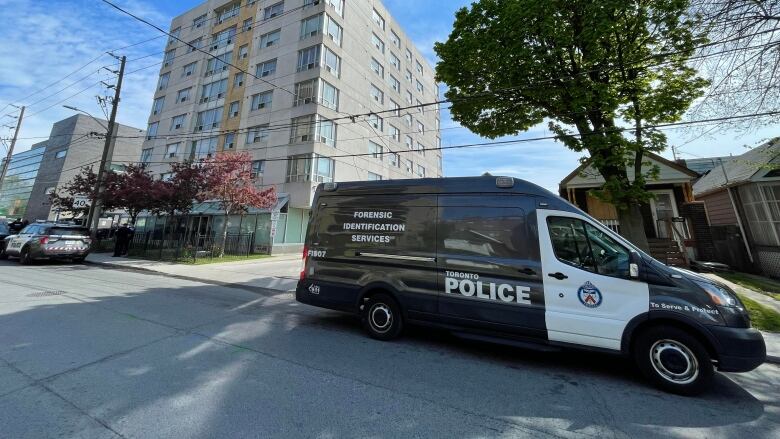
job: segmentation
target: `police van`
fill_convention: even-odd
[[[640,370],[658,386],[675,393],[694,394],[705,389],[717,367],[719,371],[740,372],[751,371],[765,361],[766,349],[761,333],[751,327],[745,307],[730,288],[696,274],[663,265],[573,205],[539,186],[514,178],[485,176],[464,178],[424,179],[320,184],[315,194],[304,252],[303,269],[296,290],[297,302],[359,314],[370,337],[388,341],[400,335],[406,324],[428,325],[448,329],[463,337],[525,346],[570,347],[632,356]]]

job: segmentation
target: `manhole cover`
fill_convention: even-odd
[[[63,295],[67,293],[64,291],[42,291],[40,292],[35,292],[27,295],[27,297],[43,297],[54,296]]]

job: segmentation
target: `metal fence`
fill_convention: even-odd
[[[165,237],[153,231],[135,233],[128,247],[128,256],[144,259],[167,261],[179,261],[188,262],[203,259],[212,259],[219,258],[224,255],[231,256],[248,257],[255,253],[255,244],[254,233],[242,234],[228,234],[223,243],[222,236],[206,235],[181,235],[172,237]],[[114,251],[115,238],[97,241],[92,251],[99,252]]]

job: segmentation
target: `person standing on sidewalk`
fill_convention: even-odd
[[[130,240],[133,233],[128,227],[127,223],[122,223],[120,227],[115,234],[115,247],[113,257],[118,257],[126,255],[127,253]]]

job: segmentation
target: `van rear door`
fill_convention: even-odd
[[[621,339],[627,323],[636,316],[649,310],[649,289],[648,284],[629,278],[630,250],[609,235],[603,226],[597,225],[585,216],[574,213],[545,210],[537,210],[538,225],[544,284],[546,310],[545,316],[549,340],[617,350],[621,349]]]
[[[460,196],[440,195],[439,200],[439,223],[437,233],[437,256],[441,288],[439,303],[440,317],[458,324],[544,338],[544,301],[537,238],[529,229],[527,212],[532,205],[529,198],[521,196],[484,194],[480,196]]]

